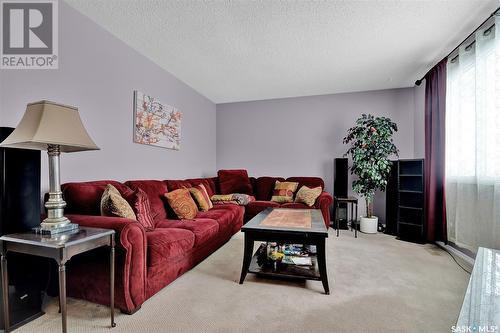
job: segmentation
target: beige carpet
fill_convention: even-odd
[[[421,245],[399,241],[387,235],[362,235],[356,240],[350,231],[343,231],[338,239],[331,229],[328,241],[328,264],[331,295],[324,295],[321,282],[311,281],[304,283],[260,279],[250,274],[243,285],[237,284],[240,272],[243,243],[243,234],[238,234],[227,244],[191,271],[185,274],[145,303],[140,311],[131,316],[117,313],[117,328],[109,330],[108,308],[71,298],[68,303],[68,332],[349,332],[450,332],[457,318],[469,275],[458,267],[448,254],[433,245]],[[57,311],[57,301],[53,299],[46,306],[47,314],[20,328],[15,332],[60,332],[60,317]]]

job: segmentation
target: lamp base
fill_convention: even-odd
[[[32,228],[33,232],[38,233],[44,235],[51,235],[63,233],[68,232],[73,232],[78,230],[80,225],[72,223],[70,223],[59,227],[57,227],[45,228],[42,224],[40,227]]]
[[[43,220],[41,224],[41,227],[45,229],[56,228],[58,228],[68,224],[72,222],[66,217],[64,216],[57,216],[58,215],[60,214],[50,214],[52,215],[56,215],[57,217],[48,217]],[[50,208],[46,209],[49,210],[49,209]]]

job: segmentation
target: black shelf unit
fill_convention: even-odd
[[[398,177],[397,173],[398,167],[398,160],[391,160],[391,169],[386,189],[386,218],[385,233],[391,235],[396,235],[397,224],[398,198]]]
[[[40,224],[41,209],[40,204],[41,193],[40,189],[41,151],[6,148],[0,148],[0,235],[29,231]],[[12,330],[38,317],[43,315],[42,306],[44,293],[48,280],[49,259],[42,258],[18,253],[9,253],[8,275],[9,289],[4,291],[0,285],[0,296],[5,292],[9,293],[11,328]],[[14,128],[0,127],[0,143],[13,132]],[[4,329],[3,303],[0,302],[0,330]]]
[[[396,234],[400,239],[418,242],[425,242],[426,229],[424,205],[425,199],[424,166],[424,159],[403,159],[397,161],[397,177],[396,200],[397,207]]]

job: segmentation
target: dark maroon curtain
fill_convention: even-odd
[[[445,117],[446,95],[446,70],[447,58],[445,58],[429,71],[425,77],[426,81],[425,94],[425,163],[424,161],[426,194],[425,205],[425,216],[427,224],[427,241],[447,241],[446,222],[445,191]]]

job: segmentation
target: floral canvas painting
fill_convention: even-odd
[[[142,144],[152,145],[170,149],[180,150],[181,123],[182,113],[175,107],[161,103],[157,98],[150,96],[138,91],[134,91],[134,142]]]

